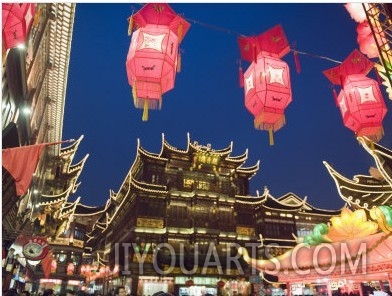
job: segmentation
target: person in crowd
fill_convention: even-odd
[[[75,295],[75,291],[71,290],[72,289],[67,289],[66,292],[66,296],[74,296]]]
[[[5,294],[5,296],[19,296],[19,295],[16,289],[14,288],[12,288],[8,290]]]
[[[21,296],[30,296],[30,292],[25,290],[21,292]]]
[[[54,296],[54,290],[52,289],[45,289],[42,295],[43,296]]]
[[[118,286],[115,290],[115,291],[114,295],[117,296],[126,296],[126,291],[124,286]]]

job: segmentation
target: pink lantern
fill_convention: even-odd
[[[51,273],[56,273],[57,267],[57,263],[56,259],[52,259],[51,264],[50,274]]]
[[[387,41],[384,34],[381,35],[379,34],[376,35],[376,39],[375,38],[372,31],[368,21],[360,22],[357,26],[357,41],[359,45],[360,49],[360,51],[364,54],[366,54],[368,58],[376,58],[379,56],[379,52],[377,46],[376,40],[377,38],[377,42],[381,45],[381,44],[385,44]]]
[[[342,89],[338,97],[338,105],[340,109],[344,124],[348,128],[354,131],[357,136],[366,136],[377,143],[383,136],[383,130],[382,121],[386,114],[387,109],[378,84],[375,80],[367,77],[366,76],[372,68],[374,63],[370,61],[357,50],[354,50],[344,62],[340,66],[324,71],[324,73],[333,84],[342,84]]]
[[[5,49],[13,48],[25,43],[28,34],[33,20],[35,9],[35,4],[31,3],[2,3],[2,31],[3,45]]]
[[[362,5],[362,3],[346,3],[344,6],[350,15],[352,19],[359,23],[365,21],[366,19],[366,14],[364,9]],[[367,8],[368,8],[368,4],[364,4]]]
[[[245,105],[248,110],[254,117],[254,125],[256,129],[269,131],[270,137],[270,144],[273,145],[273,133],[285,125],[285,117],[284,112],[286,108],[292,100],[292,95],[290,79],[290,74],[288,64],[280,59],[290,51],[289,45],[282,28],[279,24],[257,37],[243,37],[239,38],[239,42],[242,58],[251,62],[251,64],[244,74],[244,83]]]
[[[81,274],[85,274],[87,269],[86,270],[86,265],[81,265],[80,272]]]
[[[126,66],[128,81],[132,88],[135,108],[144,108],[143,117],[143,121],[148,120],[148,109],[161,109],[162,94],[174,88],[176,72],[179,67],[180,59],[178,47],[189,28],[190,24],[184,19],[177,15],[168,4],[149,3],[130,18],[130,27],[136,30],[132,35],[132,37],[126,61]]]
[[[75,266],[72,262],[68,264],[67,267],[67,275],[73,274]]]

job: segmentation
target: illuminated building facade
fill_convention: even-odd
[[[266,252],[273,254],[282,253],[295,244],[294,236],[300,231],[310,231],[318,221],[325,221],[341,211],[327,211],[315,208],[291,193],[275,200],[265,188],[263,195],[252,196],[249,192],[249,181],[258,171],[259,163],[249,167],[243,166],[247,159],[247,152],[238,156],[231,156],[232,144],[226,148],[214,151],[209,143],[205,146],[191,141],[188,134],[187,148],[183,150],[176,148],[169,144],[163,136],[161,153],[157,154],[146,151],[138,142],[136,159],[117,193],[112,192],[107,204],[107,208],[88,235],[87,246],[91,247],[94,260],[93,272],[90,265],[87,280],[91,290],[101,290],[105,293],[120,285],[128,286],[132,295],[152,294],[160,290],[171,292],[181,295],[203,292],[216,294],[218,289],[226,289],[230,294],[240,293],[247,295],[251,293],[252,285],[249,279],[258,274],[240,258],[236,257],[238,246],[244,246],[261,256],[267,256]],[[228,257],[237,259],[227,261]]]
[[[22,48],[17,47],[6,49],[3,40],[2,55],[2,149],[62,141],[62,130],[69,62],[76,3],[35,3],[33,21]],[[2,248],[6,257],[3,263],[2,282],[4,291],[11,287],[37,291],[40,278],[44,277],[42,271],[42,262],[24,259],[23,244],[34,235],[47,239],[50,244],[63,235],[60,230],[70,214],[65,213],[68,197],[75,192],[78,186],[77,180],[82,170],[87,156],[76,164],[72,163],[78,146],[82,137],[69,146],[63,149],[60,144],[48,146],[43,150],[28,191],[22,197],[16,194],[15,182],[10,173],[3,166],[2,177]],[[83,246],[69,242],[70,252],[77,252],[82,256]],[[56,258],[56,248],[51,248]],[[61,263],[57,268],[61,270]]]

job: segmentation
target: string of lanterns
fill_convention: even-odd
[[[126,61],[126,66],[128,81],[132,89],[135,107],[143,109],[142,121],[148,121],[148,109],[161,109],[162,99],[162,94],[174,88],[175,76],[179,69],[180,62],[179,45],[190,26],[189,22],[175,13],[168,4],[150,3],[145,5],[135,14],[129,18],[129,34],[133,33]],[[293,50],[297,69],[299,73],[298,53],[304,53],[290,48],[282,27],[278,25],[257,36],[247,37],[241,35],[238,39],[242,59],[251,63],[243,75],[240,64],[240,85],[244,87],[244,103],[246,108],[254,117],[254,127],[259,130],[269,131],[270,145],[274,144],[273,133],[282,128],[286,122],[284,111],[293,100],[292,96],[289,65],[280,58]],[[357,136],[365,136],[376,142],[383,138],[382,121],[387,111],[379,88],[376,81],[365,76],[375,64],[368,61],[369,68],[357,73],[345,72],[346,68],[356,64],[350,59],[367,59],[358,52],[348,57],[343,65],[325,73],[332,83],[342,85],[342,90],[337,98],[345,126],[354,131]],[[378,56],[374,49],[374,36],[368,32],[369,24],[363,21],[358,24],[358,41],[361,50],[371,58]],[[333,79],[327,73],[337,75],[338,83]],[[364,11],[354,6],[365,15]],[[362,75],[358,77],[353,75]]]

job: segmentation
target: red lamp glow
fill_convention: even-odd
[[[35,10],[35,4],[31,3],[2,3],[2,39],[3,45],[5,49],[13,48],[25,43],[28,34],[33,21]]]
[[[290,79],[290,74],[288,64],[280,59],[290,51],[289,45],[284,33],[282,27],[278,25],[256,37],[242,37],[238,39],[242,58],[251,62],[251,64],[244,74],[244,83],[245,105],[248,110],[254,117],[254,125],[256,129],[269,131],[270,135],[270,144],[273,145],[273,133],[285,125],[285,117],[284,112],[286,108],[292,101],[292,95]]]
[[[354,50],[340,66],[327,70],[323,72],[333,84],[342,84],[342,89],[338,97],[338,104],[340,109],[344,124],[348,128],[354,131],[357,136],[365,136],[377,143],[383,136],[383,130],[382,121],[386,114],[387,109],[380,90],[378,83],[373,79],[366,77],[372,68],[374,63],[369,60],[357,50]]]
[[[153,3],[149,3],[130,18],[130,27],[137,30],[133,33],[126,61],[126,66],[128,81],[132,88],[135,108],[144,108],[143,121],[148,120],[148,109],[161,109],[162,94],[174,88],[176,72],[179,68],[180,59],[178,47],[189,28],[190,24],[184,19],[175,13],[168,4]]]

